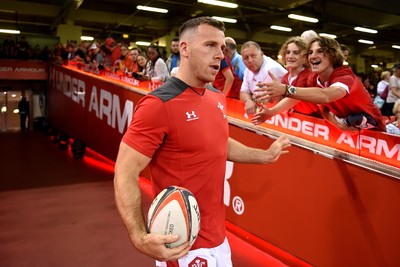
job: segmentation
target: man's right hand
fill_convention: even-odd
[[[177,260],[188,254],[190,247],[189,242],[186,242],[181,245],[177,247],[171,248],[167,248],[165,244],[172,243],[180,239],[178,235],[169,235],[149,234],[145,234],[141,239],[137,241],[134,245],[139,251],[148,256],[156,260],[161,261],[166,261]]]
[[[255,101],[251,100],[247,100],[245,103],[245,110],[247,114],[254,114],[256,111],[257,105]]]

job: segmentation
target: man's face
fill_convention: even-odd
[[[179,41],[172,41],[171,44],[171,50],[173,54],[178,54],[179,52]]]
[[[349,51],[347,50],[346,50],[342,51],[342,52],[344,59],[344,61],[348,61],[349,53]]]
[[[295,69],[299,68],[303,66],[305,62],[305,53],[301,51],[299,47],[293,42],[288,44],[285,50],[284,60],[287,69]]]
[[[311,67],[312,72],[315,72],[320,74],[324,72],[328,69],[333,67],[333,65],[329,57],[325,52],[323,48],[320,46],[319,42],[313,42],[310,47],[309,51],[308,52],[308,57],[309,63]]]
[[[129,53],[129,49],[125,46],[122,46],[121,49],[121,53],[124,57],[125,56]]]
[[[190,68],[193,74],[199,81],[207,83],[213,81],[219,69],[221,60],[224,58],[223,51],[225,47],[224,33],[216,28],[206,24],[203,24],[199,26],[194,38],[190,41],[188,41],[187,49],[188,53],[188,59]]]
[[[137,58],[139,54],[138,50],[134,49],[130,51],[133,61],[135,61],[136,63],[137,59]]]
[[[252,45],[249,46],[241,50],[241,53],[243,61],[247,68],[254,73],[257,73],[260,69],[262,65],[264,60],[262,51],[258,50],[256,46]]]
[[[225,56],[226,56],[231,59],[233,56],[235,51],[231,49],[227,44],[223,52]]]

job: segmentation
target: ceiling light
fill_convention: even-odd
[[[95,39],[93,37],[89,36],[82,36],[79,38],[83,41],[92,41]]]
[[[136,41],[135,44],[137,45],[144,46],[148,46],[152,43],[145,41]]]
[[[378,32],[377,30],[371,29],[360,27],[355,27],[354,30],[368,33],[376,34]]]
[[[124,34],[121,36],[125,39],[129,38],[129,34]]]
[[[220,21],[230,23],[235,23],[238,21],[235,19],[227,18],[215,16],[211,17],[213,18]]]
[[[168,10],[167,9],[152,7],[139,5],[138,4],[137,9],[147,11],[153,12],[164,13],[168,13]]]
[[[199,3],[201,3],[213,5],[229,8],[237,8],[238,6],[237,4],[228,2],[221,1],[207,0],[198,0]]]
[[[392,48],[399,49],[400,49],[400,45],[392,45]]]
[[[333,34],[322,33],[318,34],[323,37],[328,37],[333,39],[337,38],[337,36]]]
[[[20,34],[20,31],[18,30],[1,29],[0,28],[0,33],[16,34]]]
[[[378,68],[379,66],[375,64],[372,64],[371,67],[374,68]]]
[[[276,30],[288,32],[291,32],[292,30],[292,29],[288,27],[284,27],[275,25],[271,25],[270,28]]]
[[[318,21],[318,19],[310,17],[294,14],[289,14],[288,17],[292,19],[304,21],[313,23],[317,23]]]
[[[374,42],[369,40],[359,39],[358,41],[359,43],[370,44],[374,44]]]

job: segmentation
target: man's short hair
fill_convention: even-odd
[[[253,41],[248,41],[246,42],[242,45],[241,50],[242,50],[251,46],[255,46],[257,50],[262,51],[260,45],[257,43]]]
[[[202,24],[206,24],[214,27],[222,31],[225,31],[225,27],[223,22],[215,19],[211,17],[203,16],[205,17],[199,17],[191,19],[185,22],[181,27],[179,31],[179,36],[181,37],[184,32],[191,30],[196,29]]]

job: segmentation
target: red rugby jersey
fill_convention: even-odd
[[[373,102],[372,99],[360,80],[355,75],[350,67],[344,66],[335,68],[324,87],[328,87],[335,83],[341,83],[346,85],[349,89],[349,93],[342,98],[327,104],[324,104],[329,108],[332,113],[341,118],[345,118],[350,115],[361,113],[366,113],[373,117],[378,124],[378,125],[375,129],[382,131],[386,131],[386,127],[379,109],[377,107]],[[308,82],[309,86],[314,87],[321,87],[318,81],[318,73],[314,73],[309,77]]]
[[[155,195],[170,185],[175,185],[185,187],[193,193],[199,204],[201,216],[201,228],[197,239],[191,249],[216,247],[224,241],[225,235],[225,207],[223,201],[224,179],[227,156],[228,124],[226,113],[225,97],[221,92],[209,86],[205,89],[195,89],[190,87],[176,77],[172,77],[163,85],[140,100],[134,112],[132,121],[122,141],[144,155],[151,157],[150,168],[153,190]]]

